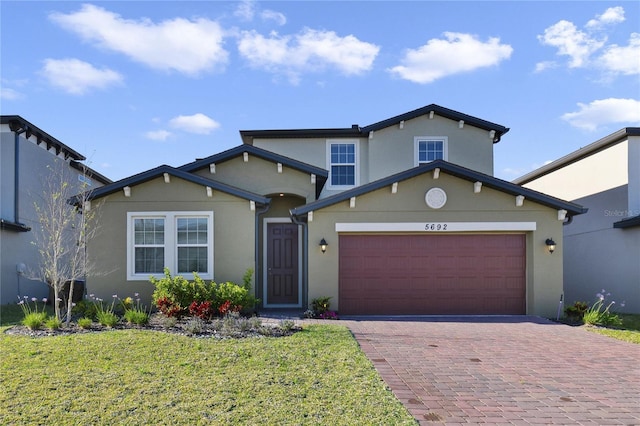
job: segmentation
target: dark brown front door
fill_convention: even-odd
[[[274,305],[299,304],[299,297],[298,266],[298,226],[290,223],[267,223],[267,305]]]

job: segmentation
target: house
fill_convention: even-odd
[[[45,189],[42,181],[47,177],[49,168],[65,170],[77,185],[77,191],[84,185],[95,188],[112,181],[83,164],[85,157],[23,118],[16,115],[1,115],[0,121],[0,304],[15,303],[18,296],[36,297],[40,299],[49,296],[48,287],[45,283],[29,279],[29,271],[37,270],[38,250],[34,243],[34,233],[39,225],[34,205]]]
[[[551,254],[545,242],[552,237],[561,248],[563,221],[585,212],[584,207],[493,177],[493,147],[509,128],[433,104],[365,127],[239,131],[244,144],[176,168],[163,165],[94,190],[91,197],[101,202],[102,226],[110,231],[90,242],[89,251],[98,251],[102,269],[114,272],[88,280],[89,291],[105,297],[138,293],[148,301],[153,290],[148,277],[162,275],[163,267],[191,279],[194,270],[204,279],[240,282],[247,269],[254,269],[254,288],[262,309],[283,308],[306,309],[313,298],[331,297],[331,307],[343,314],[526,314],[554,316],[562,290],[562,249]]]
[[[640,313],[640,127],[624,128],[525,175],[515,180],[514,183],[581,204],[589,208],[589,212],[566,222],[563,228],[564,240],[564,287],[567,305],[577,301],[593,302],[603,289],[612,295],[606,299],[617,301],[615,309],[621,312]]]

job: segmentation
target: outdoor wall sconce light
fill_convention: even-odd
[[[323,254],[326,252],[328,245],[328,244],[324,238],[322,238],[319,244],[320,247]]]
[[[545,242],[550,253],[552,253],[554,252],[556,248],[556,244],[554,240],[550,238],[547,238]]]

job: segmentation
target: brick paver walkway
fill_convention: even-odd
[[[350,328],[362,348],[393,392],[422,425],[484,423],[498,425],[552,424],[557,425],[640,425],[640,346],[599,335],[578,327],[570,327],[534,317],[481,317],[477,318],[425,318],[396,320],[368,319],[348,319],[339,322]]]

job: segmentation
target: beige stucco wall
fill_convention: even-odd
[[[489,132],[466,124],[461,129],[456,121],[434,115],[433,120],[426,116],[421,116],[414,119],[405,121],[402,129],[397,125],[376,131],[368,141],[369,149],[368,161],[370,173],[368,177],[370,182],[405,170],[414,167],[414,137],[447,137],[448,143],[448,161],[493,176],[493,141],[489,136]]]
[[[523,186],[567,200],[573,200],[625,185],[629,182],[628,167],[628,142],[624,141],[604,150],[534,180],[523,185]]]
[[[278,173],[276,163],[249,155],[248,161],[245,163],[242,156],[216,164],[215,173],[210,173],[209,167],[195,171],[197,175],[265,196],[273,194],[291,194],[301,197],[310,202],[315,200],[315,184],[311,184],[311,175],[282,165],[282,173]]]
[[[100,210],[100,235],[89,243],[88,253],[91,258],[96,260],[97,268],[101,274],[87,278],[87,291],[109,301],[114,293],[121,297],[132,296],[135,292],[140,293],[144,303],[149,303],[153,287],[148,281],[127,281],[126,267],[127,263],[127,212],[146,212],[213,211],[214,243],[213,252],[214,260],[214,278],[215,282],[232,281],[241,284],[243,275],[248,268],[255,268],[254,242],[255,234],[255,214],[250,209],[250,201],[214,189],[213,196],[208,198],[204,187],[172,176],[170,181],[167,185],[162,176],[145,183],[131,187],[131,197],[125,197],[121,191],[104,197],[101,206],[99,200],[94,200],[93,205]]]
[[[355,222],[535,222],[538,229],[526,233],[527,257],[526,275],[527,281],[527,314],[555,317],[560,296],[562,292],[562,222],[557,220],[557,211],[527,200],[522,207],[515,207],[515,197],[486,187],[478,194],[473,193],[473,183],[441,173],[439,179],[434,180],[430,172],[399,183],[398,192],[393,195],[389,186],[358,197],[354,209],[349,208],[349,200],[314,212],[312,222],[308,223],[309,235],[308,299],[327,296],[332,296],[332,308],[339,310],[338,270],[339,264],[339,236],[335,229],[335,223]],[[424,200],[424,195],[432,186],[444,189],[448,196],[447,204],[439,210],[429,209]],[[559,246],[555,253],[549,254],[544,241],[551,236]],[[323,237],[330,245],[325,255],[321,253],[318,243]]]
[[[447,137],[448,145],[448,161],[493,176],[493,141],[489,136],[489,132],[466,124],[461,129],[458,122],[436,115],[431,119],[426,115],[404,121],[402,130],[397,124],[374,132],[371,138],[317,138],[285,139],[254,139],[253,145],[268,150],[326,169],[330,166],[327,161],[327,141],[340,141],[356,142],[358,151],[358,168],[359,186],[408,169],[415,166],[414,137]],[[325,188],[321,197],[329,196],[341,191]]]

